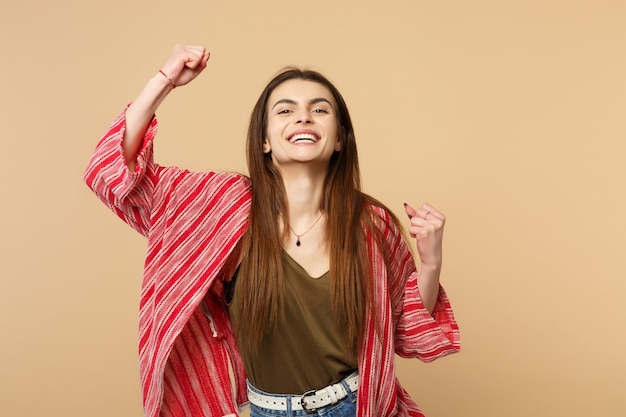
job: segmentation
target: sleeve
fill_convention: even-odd
[[[460,338],[458,325],[455,319],[451,305],[444,289],[440,286],[437,301],[432,314],[424,307],[420,297],[418,286],[418,273],[414,273],[409,276],[406,284],[402,302],[402,311],[396,326],[395,339],[395,348],[398,355],[409,358],[416,357],[425,362],[430,362],[436,359],[460,351]]]
[[[144,236],[148,235],[150,224],[150,214],[157,175],[159,168],[153,161],[152,143],[157,131],[158,125],[156,118],[152,119],[148,126],[136,160],[134,173],[129,169],[124,159],[122,145],[126,120],[124,111],[114,121],[97,145],[83,176],[85,183],[91,188],[104,204],[114,212],[124,221]]]
[[[408,358],[418,358],[426,363],[460,350],[460,340],[459,329],[451,305],[444,288],[440,286],[437,301],[432,314],[424,307],[420,295],[418,285],[419,274],[413,257],[404,238],[392,220],[388,218],[388,226],[385,239],[389,256],[388,277],[395,329],[395,350],[398,355]]]

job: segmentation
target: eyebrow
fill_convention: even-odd
[[[328,103],[331,107],[333,107],[331,102],[327,99],[322,97],[318,98],[311,99],[308,103],[309,105],[318,104],[316,103],[324,102]],[[272,109],[273,109],[279,104],[283,103],[290,104],[294,104],[292,105],[298,104],[297,101],[290,99],[280,99],[282,100],[278,100],[273,106]]]

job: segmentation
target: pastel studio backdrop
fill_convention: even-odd
[[[104,208],[82,183],[82,172],[101,133],[166,60],[175,43],[203,44],[213,53],[208,69],[193,85],[175,90],[159,111],[160,130],[156,145],[157,161],[199,170],[245,171],[244,142],[249,113],[264,84],[283,66],[295,64],[327,73],[345,95],[356,127],[365,189],[402,215],[402,203],[430,202],[447,214],[443,278],[461,327],[462,353],[425,365],[416,360],[398,360],[398,376],[429,417],[622,416],[626,380],[626,293],[624,255],[626,244],[626,126],[626,3],[615,1],[327,1],[289,3],[274,1],[120,1],[95,2],[35,0],[3,3],[0,15],[0,96],[0,287],[0,416],[142,416],[136,345],[137,314],[145,241]]]

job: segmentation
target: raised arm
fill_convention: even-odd
[[[136,158],[144,135],[149,124],[160,104],[174,88],[188,84],[200,74],[206,67],[209,58],[209,54],[204,47],[200,46],[177,45],[164,65],[147,83],[141,92],[126,110],[126,124],[123,141],[124,158],[130,170],[134,171]]]

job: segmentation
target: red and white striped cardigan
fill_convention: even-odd
[[[140,302],[139,327],[139,354],[145,416],[201,417],[236,416],[239,405],[247,401],[245,373],[222,298],[224,278],[232,275],[237,245],[246,229],[251,197],[248,177],[226,173],[194,173],[174,167],[162,167],[154,163],[152,143],[157,131],[156,117],[149,125],[133,173],[128,169],[122,155],[121,143],[125,126],[124,112],[114,122],[99,143],[84,174],[85,181],[104,203],[129,225],[149,239]],[[441,287],[433,315],[423,307],[417,285],[418,273],[411,253],[387,213],[380,209],[381,226],[390,249],[390,270],[386,266],[381,253],[371,238],[370,245],[371,268],[375,273],[377,290],[376,311],[368,311],[366,322],[367,330],[359,357],[360,387],[358,393],[358,417],[400,416],[424,416],[395,377],[394,353],[406,357],[417,357],[426,362],[458,351],[460,347],[458,327],[445,292]],[[381,320],[383,338],[376,336],[373,314]],[[235,378],[231,385],[229,362]]]

